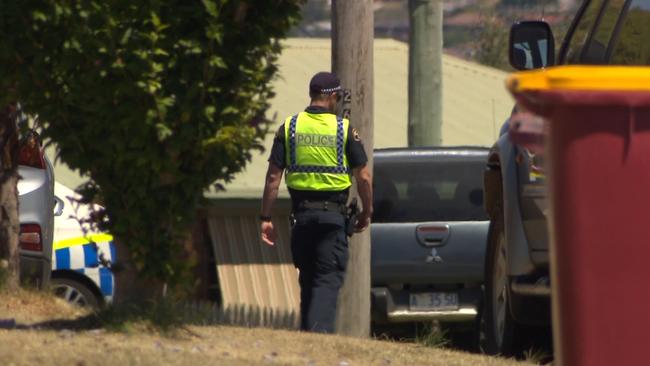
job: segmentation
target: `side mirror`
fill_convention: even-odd
[[[549,25],[543,21],[523,21],[513,23],[510,31],[509,46],[509,61],[512,67],[518,70],[530,70],[542,68],[554,65],[555,61],[555,43],[552,31]]]
[[[54,216],[57,217],[62,215],[64,210],[65,204],[63,200],[57,196],[54,196],[55,204]]]

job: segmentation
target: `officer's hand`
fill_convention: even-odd
[[[370,213],[366,211],[362,211],[357,218],[357,222],[355,226],[355,233],[359,233],[363,231],[368,227],[370,223],[371,213]]]
[[[270,222],[262,222],[261,225],[261,238],[263,242],[269,245],[273,246],[277,238],[277,233],[272,222],[268,221]]]

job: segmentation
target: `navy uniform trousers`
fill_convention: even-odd
[[[347,236],[345,232],[345,218],[342,213],[312,209],[308,209],[300,212],[294,212],[294,220],[291,239],[291,247],[294,264],[299,270],[299,281],[301,289],[301,330],[326,333],[333,333],[335,329],[336,309],[339,291],[343,283],[348,257],[348,247]]]

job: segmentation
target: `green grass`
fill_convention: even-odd
[[[550,358],[552,355],[545,351],[540,349],[531,348],[523,352],[523,357],[526,362],[531,363],[537,364],[541,364]]]
[[[429,347],[446,347],[450,345],[450,341],[447,332],[441,328],[437,323],[428,323],[417,327],[415,342],[424,346]]]

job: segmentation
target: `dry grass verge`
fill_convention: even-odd
[[[16,294],[0,293],[0,319],[14,318],[18,321],[19,329],[0,329],[0,359],[3,365],[156,365],[310,365],[457,365],[522,365],[516,361],[463,353],[445,349],[426,347],[421,345],[303,333],[293,331],[219,326],[186,326],[175,332],[162,334],[147,327],[133,328],[128,332],[113,332],[103,329],[77,330],[63,329],[66,324],[74,325],[74,319],[89,315],[45,295],[29,292]]]
[[[68,303],[47,293],[37,291],[23,290],[12,291],[3,289],[0,292],[0,320],[14,319],[16,323],[23,325],[32,325],[41,322],[46,322],[54,320],[72,320],[89,315],[89,311],[69,305]]]

